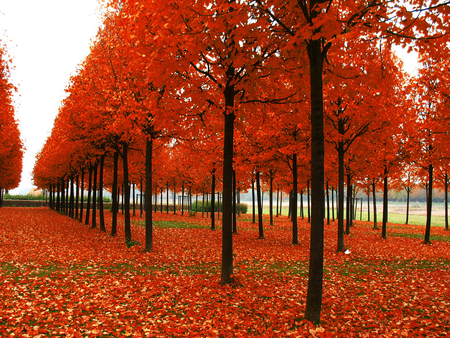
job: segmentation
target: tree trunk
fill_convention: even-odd
[[[256,170],[256,175],[257,195],[258,215],[258,230],[259,234],[258,238],[260,239],[264,239],[263,219],[262,214],[263,210],[262,209],[261,190],[260,177],[260,172]]]
[[[297,159],[297,155],[295,152],[293,155],[292,176],[293,174],[293,188],[291,202],[292,200],[291,208],[292,232],[292,241],[293,245],[298,244],[298,225],[297,208],[298,200],[297,202],[298,194],[298,182]],[[302,208],[303,210],[303,205]]]
[[[448,175],[446,172],[445,175],[444,180],[445,178],[444,187],[445,193],[444,197],[445,201],[444,200],[445,206],[445,230],[449,231],[448,213]]]
[[[337,252],[344,252],[344,153],[343,142],[339,140],[338,147],[338,216],[338,241]],[[339,119],[338,124],[339,129],[343,128],[341,119]]]
[[[323,89],[322,76],[324,56],[322,52],[322,40],[311,40],[307,42],[307,48],[310,64],[311,118],[311,202],[314,207],[312,211],[311,222],[310,258],[305,318],[313,323],[318,323],[320,319],[322,300],[323,276],[324,224],[324,156],[324,137],[323,114]]]
[[[146,151],[145,158],[146,162],[145,173],[146,182],[145,195],[146,204],[145,211],[145,251],[153,251],[153,230],[152,207],[151,209],[152,201],[152,173],[153,139],[151,136],[147,136],[146,143]]]
[[[255,181],[252,177],[251,183],[252,181],[252,223],[254,223],[255,225],[256,221],[255,198]]]
[[[111,236],[116,236],[117,234],[117,216],[119,207],[118,192],[118,167],[119,153],[117,149],[114,153],[113,162],[113,175],[112,198],[112,217]]]
[[[388,210],[388,171],[386,167],[385,166],[384,173],[384,177],[383,198],[383,212],[382,233],[382,238],[385,239],[387,238],[387,230]]]
[[[215,169],[213,169],[212,174],[211,193],[211,204],[210,208],[211,224],[211,230],[215,230],[215,218],[214,214],[215,204],[215,185],[216,181],[215,174]]]
[[[100,159],[99,181],[99,206],[100,226],[100,230],[104,232],[106,231],[104,216],[104,209],[103,196],[104,176],[104,163],[105,155],[102,155]]]
[[[350,236],[350,228],[352,224],[352,217],[353,219],[352,210],[352,192],[351,175],[347,173],[347,194],[346,213],[346,234]]]
[[[70,197],[69,216],[73,219],[75,214],[74,212],[75,210],[74,205],[75,207],[74,194],[74,182],[73,175],[70,180]]]
[[[74,219],[78,219],[79,215],[79,175],[77,175],[76,178],[76,188],[75,205],[75,212]]]
[[[236,172],[237,171],[233,170],[233,229],[232,231],[234,234],[237,233],[237,218],[236,220],[237,214],[237,207],[236,202],[237,204],[236,198],[237,200],[237,193],[236,195],[237,190],[236,183]]]
[[[330,209],[329,192],[329,182],[327,179],[326,186],[326,196],[327,212],[327,225],[331,224],[330,223]]]
[[[61,212],[65,214],[66,210],[66,205],[65,188],[65,180],[63,179],[61,183]]]
[[[89,164],[89,169],[88,188],[88,197],[86,211],[85,225],[89,225],[90,221],[90,217],[91,201],[92,180],[92,176],[93,168],[92,164]]]
[[[408,225],[409,223],[409,212],[410,196],[410,188],[408,187],[405,189],[407,194],[407,198],[406,215],[406,220],[405,224]]]
[[[80,224],[83,220],[84,200],[84,170],[82,170],[81,173],[81,188],[80,197],[80,209],[79,218]]]
[[[370,186],[368,188],[367,197],[367,201],[368,211],[367,209],[368,217],[368,222],[370,222]]]
[[[229,80],[224,91],[226,107],[230,107],[231,109],[228,113],[227,109],[224,113],[224,140],[223,171],[223,195],[222,238],[222,259],[221,284],[228,284],[234,282],[233,276],[233,248],[232,225],[232,186],[233,164],[234,132],[234,124],[235,116],[233,111],[235,91],[234,85],[230,84],[231,80],[234,76],[234,68],[230,67],[227,71],[227,75]]]
[[[97,164],[95,164],[93,171],[93,189],[92,210],[92,228],[96,228],[96,220],[97,192]]]
[[[270,180],[269,201],[269,206],[270,214],[269,212],[270,218],[270,225],[272,226],[274,225],[273,220],[273,174],[271,170],[269,180]]]
[[[373,229],[377,230],[378,229],[377,222],[377,215],[376,198],[376,184],[374,183],[372,183],[372,193],[373,197],[374,215],[374,225]]]
[[[427,206],[426,225],[425,238],[424,243],[427,244],[431,244],[430,238],[431,234],[431,225],[432,207],[433,185],[433,166],[431,163],[428,167],[429,180],[429,184],[427,200]]]
[[[135,189],[136,184],[134,183],[132,183],[132,194],[133,198],[132,196],[133,212],[133,216],[136,216],[136,187]]]
[[[125,238],[126,242],[131,242],[131,231],[130,208],[130,192],[129,185],[128,162],[128,150],[129,144],[123,141],[123,152],[122,156],[123,162],[123,199],[124,197],[123,203],[125,218]],[[152,204],[147,202],[150,206]]]
[[[308,223],[311,223],[311,218],[310,197],[310,180],[307,180],[307,205],[308,219]],[[323,220],[323,216],[322,214],[322,218]]]

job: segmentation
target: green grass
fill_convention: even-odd
[[[411,238],[415,239],[419,239],[423,240],[424,239],[424,235],[423,234],[411,233],[397,233],[393,232],[395,233],[388,233],[388,236],[399,237]],[[450,237],[446,236],[438,235],[430,235],[430,241],[435,241],[450,242]]]
[[[204,228],[209,228],[209,227],[193,223],[180,221],[153,221],[153,226],[157,228],[170,228],[183,229]],[[132,224],[135,225],[142,227],[145,227],[145,221],[133,221]]]

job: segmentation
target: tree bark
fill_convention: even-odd
[[[376,186],[375,182],[373,183],[372,184],[372,193],[373,197],[374,215],[374,225],[373,229],[378,229],[377,222],[377,214],[376,197]]]
[[[388,171],[386,167],[384,169],[384,174],[383,201],[383,212],[382,233],[382,238],[385,239],[387,238],[387,230],[388,210]]]
[[[129,145],[127,142],[123,142],[123,151],[122,155],[123,163],[123,195],[124,199],[123,203],[125,218],[125,240],[130,243],[131,240],[131,231],[130,208],[130,191],[129,184],[128,161],[128,149]],[[150,205],[151,207],[151,203],[147,203]]]
[[[292,176],[293,174],[293,188],[291,202],[292,200],[291,210],[292,230],[292,243],[294,244],[298,244],[298,225],[297,208],[298,200],[297,202],[298,196],[298,182],[297,159],[297,155],[295,152],[293,155]]]
[[[92,194],[93,192],[92,199],[92,226],[90,227],[95,228],[96,228],[97,224],[96,220],[97,194],[97,169],[98,167],[97,162],[94,166],[93,173],[93,185]]]
[[[346,213],[346,234],[350,236],[350,228],[352,224],[353,215],[352,210],[352,192],[351,175],[347,173],[347,194]]]
[[[117,234],[117,216],[119,207],[118,192],[118,168],[119,152],[117,149],[114,153],[113,162],[113,175],[112,198],[112,217],[111,236],[116,236]]]
[[[233,168],[234,120],[235,116],[233,111],[224,113],[225,122],[224,135],[223,176],[223,195],[222,206],[223,210],[222,221],[222,272],[220,284],[229,284],[234,282],[233,276],[233,245],[232,222],[232,206],[233,192],[232,193]],[[234,99],[234,86],[227,85],[227,89],[225,89],[225,98],[227,102],[227,107],[233,107]],[[230,71],[234,74],[234,68]]]
[[[88,197],[86,211],[85,225],[89,225],[90,221],[90,217],[91,199],[92,181],[92,174],[93,168],[92,164],[89,164],[89,169],[88,188]]]
[[[314,323],[318,323],[320,319],[322,300],[323,276],[324,224],[324,146],[323,103],[323,87],[322,78],[324,54],[322,52],[322,44],[321,40],[311,40],[307,42],[307,50],[310,63],[311,121],[311,202],[314,207],[312,211],[311,222],[310,258],[305,318]]]
[[[215,187],[216,180],[215,173],[215,169],[213,169],[212,173],[211,192],[211,204],[210,208],[211,224],[211,230],[215,230]]]
[[[260,172],[256,170],[256,175],[257,195],[258,215],[258,234],[259,234],[258,238],[260,239],[264,239],[263,216],[262,218],[262,214],[263,212],[262,208],[261,191],[260,176]]]
[[[232,231],[235,235],[237,232],[237,218],[236,220],[237,214],[237,195],[236,176],[236,172],[237,171],[233,170],[233,229]]]
[[[152,207],[151,209],[152,201],[152,173],[153,139],[151,136],[147,136],[146,143],[146,151],[145,158],[146,162],[145,173],[146,180],[145,197],[146,202],[145,213],[145,251],[153,251],[153,230]]]
[[[445,175],[444,180],[445,178],[444,187],[445,193],[444,197],[445,209],[445,230],[449,231],[448,213],[448,175],[446,172]]]
[[[221,284],[228,284],[234,282],[233,276],[233,248],[232,225],[232,186],[233,164],[234,136],[234,125],[235,115],[233,110],[234,104],[234,98],[236,94],[233,82],[235,74],[235,69],[231,66],[226,70],[227,82],[224,92],[226,108],[224,114],[224,127],[223,182],[223,194],[222,239],[222,263]]]
[[[104,232],[106,231],[104,215],[103,191],[104,181],[104,163],[105,155],[102,155],[100,158],[99,179],[99,206],[100,226],[100,230]]]
[[[81,173],[81,181],[80,204],[80,209],[79,218],[80,224],[83,220],[84,200],[84,178],[85,180],[84,174],[84,170],[82,170]]]
[[[430,238],[431,234],[431,225],[432,207],[433,185],[433,166],[431,163],[428,167],[429,181],[428,193],[427,198],[427,205],[426,226],[424,243],[427,244],[431,244]]]

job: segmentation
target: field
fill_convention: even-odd
[[[144,243],[144,230],[141,218],[133,217],[133,235],[136,245],[126,247],[121,222],[117,238],[45,208],[1,208],[0,213],[0,336],[41,337],[196,337],[283,337],[287,336],[302,337],[376,337],[380,336],[433,337],[446,336],[450,328],[450,293],[448,289],[450,254],[450,233],[439,227],[432,227],[432,245],[423,245],[424,226],[388,224],[388,240],[381,240],[380,230],[374,230],[371,223],[357,221],[351,235],[344,237],[349,254],[336,253],[336,224],[325,225],[325,272],[322,319],[317,327],[302,319],[306,301],[309,250],[309,224],[300,219],[299,245],[292,245],[290,223],[286,217],[276,218],[274,227],[265,222],[265,239],[258,239],[257,227],[248,216],[238,219],[238,234],[234,236],[236,286],[220,286],[221,230],[210,231],[207,218],[155,213],[154,253],[144,252],[138,242]],[[110,213],[106,213],[108,232]]]

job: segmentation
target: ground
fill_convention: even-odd
[[[234,236],[236,286],[220,286],[221,230],[210,231],[207,218],[155,213],[154,252],[143,252],[144,234],[142,219],[133,216],[133,247],[125,244],[123,226],[120,222],[117,238],[109,236],[111,213],[107,212],[107,234],[49,209],[39,208],[0,208],[0,336],[41,337],[53,336],[94,337],[180,337],[184,336],[213,337],[283,337],[287,336],[356,337],[400,336],[411,337],[445,337],[450,329],[450,293],[448,289],[450,254],[450,233],[440,228],[432,227],[433,245],[423,245],[424,226],[388,225],[388,240],[381,239],[380,230],[374,230],[372,224],[358,221],[344,241],[350,253],[336,253],[336,224],[325,225],[325,281],[321,324],[315,326],[303,319],[307,288],[309,245],[309,223],[300,220],[299,245],[292,245],[290,222],[286,217],[276,219],[275,226],[265,225],[265,240],[258,239],[257,227],[248,217],[238,220],[238,234]]]

